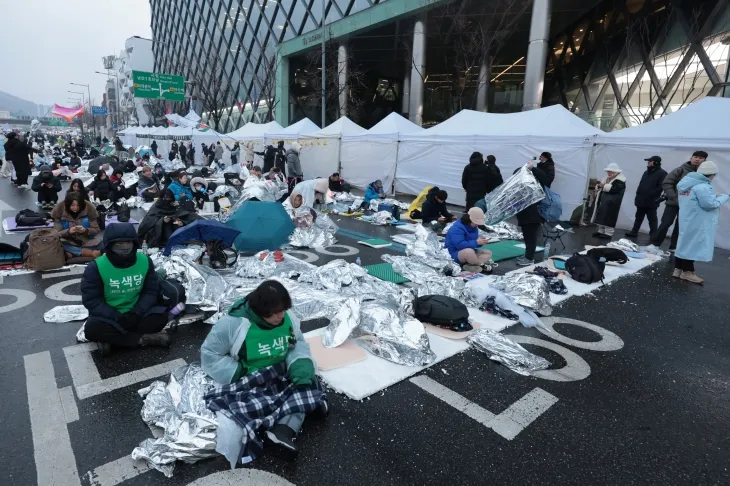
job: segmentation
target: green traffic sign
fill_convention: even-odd
[[[68,123],[66,121],[59,119],[49,119],[47,123],[48,127],[49,126],[68,127]]]
[[[134,94],[134,98],[140,98],[163,99],[171,101],[185,101],[185,90],[184,79],[182,76],[136,71],[132,71]]]

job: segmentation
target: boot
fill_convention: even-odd
[[[680,276],[679,278],[686,281],[693,283],[699,284],[703,284],[704,280],[696,275],[696,273],[694,272],[683,271]]]
[[[148,334],[144,334],[139,341],[139,345],[144,347],[146,346],[165,347],[169,347],[171,343],[171,338],[167,333],[163,332],[157,332],[159,333]]]
[[[628,237],[633,238],[638,236],[638,231],[636,230],[632,230],[630,231],[625,233],[625,236]]]
[[[298,450],[294,442],[296,435],[295,431],[286,425],[280,424],[275,424],[270,430],[266,431],[266,438],[286,460],[294,460],[297,456]]]
[[[682,274],[682,270],[677,268],[675,268],[673,272],[672,277],[676,278],[680,278],[681,274]]]
[[[101,256],[101,251],[97,250],[83,249],[81,251],[81,256],[84,257],[97,258]]]

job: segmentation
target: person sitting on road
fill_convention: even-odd
[[[351,188],[350,184],[347,183],[341,178],[339,173],[335,172],[329,178],[329,190],[333,192],[350,192]]]
[[[139,225],[138,232],[140,241],[146,241],[149,248],[162,248],[166,246],[170,236],[178,229],[200,218],[195,212],[189,211],[182,207],[174,198],[174,196],[170,189],[162,191],[161,196],[152,206]]]
[[[262,170],[260,166],[256,165],[252,167],[250,171],[250,175],[249,179],[254,180],[260,180],[262,175]]]
[[[484,212],[477,207],[473,207],[452,225],[448,231],[445,238],[445,246],[454,261],[462,265],[465,271],[480,273],[489,265],[492,256],[492,252],[488,250],[481,250],[480,247],[488,243],[488,239],[479,237],[479,232],[478,227],[485,224],[485,219]]]
[[[381,180],[376,180],[367,186],[363,204],[368,206],[372,200],[381,199],[385,199],[385,194],[383,190],[383,184]]]
[[[87,188],[92,199],[96,199],[100,201],[111,200],[114,191],[114,187],[107,174],[103,168],[100,168],[91,184]]]
[[[115,169],[109,179],[113,187],[113,190],[111,196],[111,200],[115,202],[122,199],[126,199],[127,194],[123,179],[124,174],[123,170],[119,169]]]
[[[149,202],[153,201],[155,198],[159,197],[160,191],[160,182],[153,173],[151,168],[148,166],[144,166],[140,174],[137,189],[137,195],[143,198],[144,201]]]
[[[51,168],[47,165],[40,166],[40,174],[33,179],[32,190],[38,193],[38,205],[44,209],[50,209],[54,207],[58,201],[58,194],[62,189],[61,183],[59,179],[53,175]]]
[[[288,310],[292,308],[292,300],[286,288],[279,281],[267,280],[244,298],[234,303],[226,314],[212,328],[201,347],[201,367],[212,379],[222,384],[232,384],[252,373],[285,362],[288,380],[298,389],[309,390],[321,388],[315,373],[315,365],[308,343],[304,340],[298,318]],[[298,452],[294,439],[301,429],[306,413],[298,412],[282,416],[265,434],[270,444],[291,459],[295,458]],[[325,418],[329,410],[326,400],[321,400],[311,414]]]
[[[88,192],[82,180],[78,178],[72,180],[70,185],[67,191],[67,194],[73,192],[77,192],[82,196],[84,200],[88,201],[90,200]]]
[[[208,192],[208,181],[201,177],[193,177],[190,182],[190,184],[195,202],[198,209],[202,209],[205,202],[209,202],[210,198]]]
[[[421,209],[421,215],[423,226],[428,225],[434,222],[445,224],[452,221],[454,221],[458,218],[447,210],[446,203],[448,196],[447,192],[436,187],[434,187],[429,193]]]
[[[171,190],[174,196],[175,200],[180,201],[183,197],[187,199],[192,201],[194,199],[192,191],[188,183],[188,175],[185,170],[181,170],[174,175],[171,183],[168,188]]]
[[[51,212],[51,217],[54,222],[54,227],[59,233],[67,260],[74,257],[97,258],[100,254],[101,241],[94,238],[100,231],[98,220],[98,214],[93,204],[86,201],[80,193],[71,192],[66,194],[65,200],[57,204]]]
[[[87,339],[98,344],[102,354],[109,354],[111,346],[126,347],[155,346],[168,347],[171,342],[169,335],[162,331],[168,322],[170,309],[166,306],[158,304],[159,288],[158,276],[153,263],[149,256],[137,251],[139,246],[134,227],[131,223],[117,223],[108,226],[104,235],[105,255],[88,264],[81,283],[82,303],[90,313],[83,330]]]
[[[68,166],[69,169],[73,171],[77,170],[82,164],[81,160],[76,151],[72,151],[70,155],[70,160]]]

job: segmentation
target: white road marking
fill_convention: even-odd
[[[177,359],[172,361],[141,369],[99,381],[86,384],[76,387],[76,391],[79,399],[85,399],[144,381],[166,375],[179,367],[188,364],[182,359]]]
[[[70,386],[59,389],[59,394],[65,418],[66,418],[66,423],[71,423],[79,420],[78,408],[77,407],[73,392],[73,388]]]
[[[71,285],[82,282],[80,278],[76,278],[56,283],[45,290],[45,294],[49,299],[66,302],[81,302],[83,298],[79,295],[66,294],[63,289]]]
[[[24,307],[34,302],[36,298],[36,294],[31,291],[19,289],[0,289],[0,295],[9,295],[13,296],[17,299],[14,303],[5,305],[0,307],[0,313],[4,313],[13,311]]]
[[[537,330],[546,336],[564,344],[583,349],[595,351],[616,351],[622,349],[624,345],[623,340],[615,334],[599,326],[587,322],[569,318],[552,316],[554,317],[543,317],[542,321],[549,330],[547,331],[538,326]],[[563,335],[553,328],[555,324],[571,324],[588,329],[600,335],[602,340],[595,342],[589,342],[573,339]]]
[[[42,274],[42,279],[46,279],[65,276],[80,275],[84,273],[86,266],[84,265],[74,265],[67,268],[61,269],[60,271],[44,272]]]
[[[237,469],[217,472],[191,482],[186,486],[237,486],[249,484],[259,486],[294,486],[294,484],[275,474],[257,469]]]
[[[105,464],[93,470],[86,473],[86,477],[92,486],[114,486],[126,480],[137,476],[151,470],[144,461],[134,461],[129,454],[114,461]]]
[[[65,417],[57,387],[53,365],[48,350],[40,353],[24,356],[28,402],[38,486],[80,486],[80,481],[76,467],[76,461],[71,444]]]
[[[291,256],[306,263],[312,263],[319,260],[320,256],[308,251],[300,250],[289,250],[285,253]],[[301,255],[305,258],[300,258]]]
[[[508,440],[512,440],[523,430],[558,401],[556,397],[537,387],[514,403],[504,411],[496,415],[425,375],[420,375],[409,379],[412,383],[470,417]]]
[[[591,369],[587,362],[577,354],[560,345],[536,338],[518,335],[507,335],[506,337],[520,344],[530,344],[542,347],[553,351],[561,355],[566,360],[566,366],[562,368],[554,370],[544,370],[532,372],[531,375],[538,378],[554,381],[565,382],[582,380],[588,377],[591,373]]]
[[[6,203],[4,201],[0,200],[0,211],[15,211],[15,209]]]
[[[338,244],[334,244],[336,245],[331,245],[325,248],[319,246],[313,249],[320,254],[329,255],[342,257],[355,255],[360,253],[360,250],[351,246]],[[345,249],[345,252],[334,252],[329,250],[329,248],[338,248]]]
[[[90,353],[98,348],[96,343],[90,342],[63,348],[69,370],[71,374],[73,382],[78,394],[78,387],[87,384],[102,381],[99,372]]]

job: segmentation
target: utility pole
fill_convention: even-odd
[[[322,31],[321,54],[322,57],[321,62],[321,99],[322,111],[321,115],[322,119],[321,125],[323,129],[327,125],[326,120],[326,90],[325,86],[326,80],[326,61],[325,57],[326,43],[325,44],[326,35],[325,26],[326,4],[325,0],[322,0],[322,10],[321,27]]]

